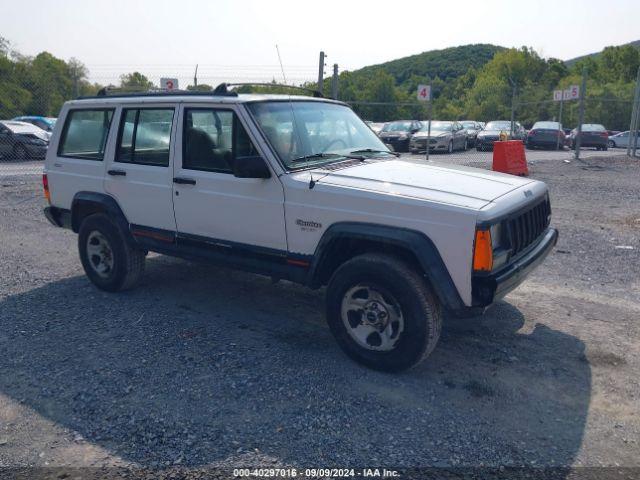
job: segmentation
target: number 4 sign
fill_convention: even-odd
[[[418,85],[417,96],[418,101],[429,101],[431,96],[431,86],[429,85]]]

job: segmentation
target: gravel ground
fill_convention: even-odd
[[[640,166],[637,160],[613,158],[580,162],[542,162],[531,165],[531,175],[550,184],[554,224],[561,232],[556,250],[527,282],[480,318],[446,319],[439,347],[423,365],[407,373],[390,375],[368,370],[349,361],[336,346],[323,319],[323,291],[312,291],[289,283],[151,254],[142,286],[128,293],[108,294],[95,289],[84,276],[77,255],[75,234],[49,225],[41,213],[43,202],[37,177],[6,177],[0,180],[0,402],[0,466],[130,466],[148,468],[262,465],[290,465],[298,467],[367,466],[609,466],[640,467],[640,351],[638,318],[640,314]]]

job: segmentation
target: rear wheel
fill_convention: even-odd
[[[417,365],[433,351],[440,335],[441,325],[441,307],[421,275],[398,258],[381,254],[364,254],[347,261],[332,276],[327,289],[327,319],[329,326],[339,345],[349,357],[370,368],[386,371],[400,371]]]
[[[145,262],[145,252],[132,247],[127,241],[123,233],[106,214],[93,214],[83,220],[79,230],[78,243],[80,258],[85,272],[91,281],[100,289],[111,292],[126,290],[134,287],[138,282],[143,274]]]

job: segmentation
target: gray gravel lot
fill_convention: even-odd
[[[547,161],[531,164],[531,177],[547,181],[552,193],[553,222],[561,234],[556,250],[528,281],[482,317],[446,320],[441,342],[427,362],[408,373],[391,375],[370,371],[349,361],[336,346],[323,319],[323,291],[313,291],[285,282],[274,284],[262,277],[154,255],[149,257],[144,281],[138,289],[119,295],[99,291],[84,277],[77,255],[75,234],[50,226],[40,212],[43,205],[38,177],[6,176],[0,179],[0,393],[0,466],[50,465],[151,467],[267,464],[306,467],[347,466],[494,466],[499,465],[640,467],[640,327],[640,161],[613,156],[577,162]]]

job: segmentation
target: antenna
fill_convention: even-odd
[[[285,85],[287,82],[283,66],[280,54],[278,45],[276,44],[275,46],[277,51],[278,59],[280,64],[283,77]]]

